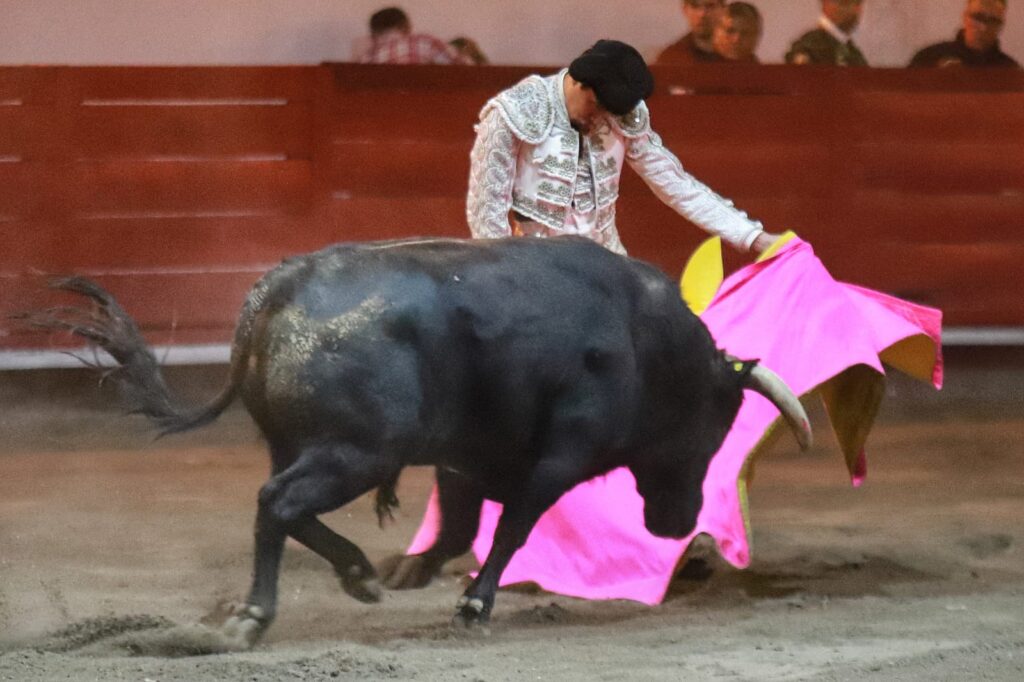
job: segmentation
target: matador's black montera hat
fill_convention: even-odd
[[[575,80],[593,89],[599,103],[608,111],[616,115],[623,115],[633,110],[639,102],[653,94],[654,79],[643,58],[635,48],[623,42],[612,40],[600,40],[570,63],[569,73]]]

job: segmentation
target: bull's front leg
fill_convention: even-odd
[[[485,623],[489,620],[501,576],[515,552],[523,545],[542,514],[553,505],[566,492],[586,478],[580,463],[587,461],[584,450],[575,450],[569,456],[541,461],[531,474],[525,487],[517,498],[506,501],[496,529],[492,548],[476,578],[457,603],[453,624],[468,627]]]
[[[467,552],[477,534],[483,500],[483,495],[478,485],[460,474],[438,466],[437,472],[438,500],[440,515],[440,527],[434,544],[424,553],[409,555],[400,555],[386,559],[378,568],[385,585],[391,589],[409,589],[425,587],[439,573],[446,562]]]

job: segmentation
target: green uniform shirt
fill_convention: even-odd
[[[804,34],[794,42],[786,56],[786,63],[803,63],[846,66],[868,66],[865,57],[851,39],[844,43],[822,28],[818,28]],[[804,61],[798,58],[799,54],[804,56]]]

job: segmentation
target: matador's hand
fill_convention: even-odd
[[[778,234],[766,232],[761,232],[755,239],[750,248],[751,252],[756,255],[759,255],[771,247],[782,236]]]

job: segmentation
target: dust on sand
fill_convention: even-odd
[[[937,395],[896,379],[869,445],[869,481],[860,491],[849,488],[837,449],[823,431],[810,454],[790,453],[782,442],[760,465],[751,496],[754,534],[754,564],[744,572],[716,563],[708,581],[676,580],[665,603],[654,608],[623,601],[586,602],[522,587],[500,592],[489,635],[459,633],[447,625],[471,559],[455,561],[438,581],[423,590],[387,593],[381,605],[359,604],[340,591],[330,566],[299,546],[288,544],[283,567],[278,618],[256,649],[236,652],[216,627],[218,609],[244,596],[249,576],[255,495],[267,471],[266,458],[243,412],[233,411],[207,431],[152,442],[143,423],[123,417],[70,376],[12,380],[0,388],[0,680],[247,680],[320,679],[511,680],[731,679],[746,680],[1024,680],[1024,415],[1024,362],[1016,351],[992,360],[965,353],[950,357],[947,391]],[[395,524],[381,533],[369,498],[324,517],[377,561],[402,549],[416,528],[432,480],[429,470],[407,470],[400,485],[401,509]],[[195,374],[177,380],[202,384]]]

